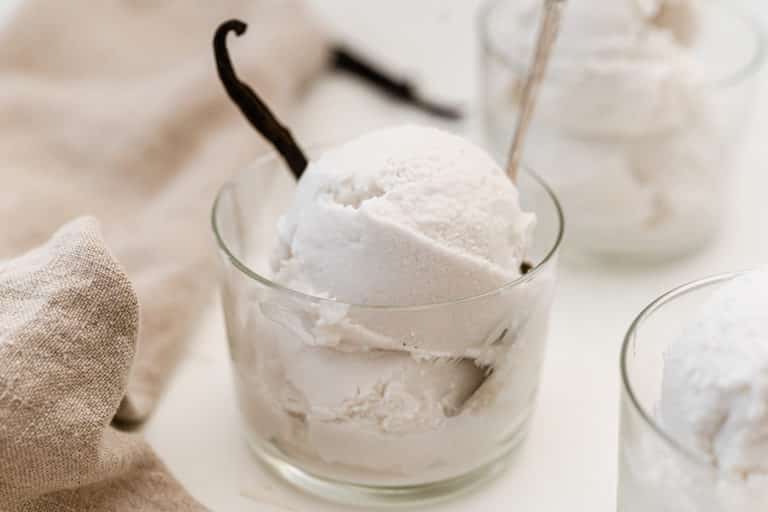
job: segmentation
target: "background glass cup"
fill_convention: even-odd
[[[768,493],[768,480],[764,479],[755,486],[739,476],[734,477],[719,473],[709,460],[687,449],[666,433],[654,415],[660,398],[664,357],[667,348],[696,318],[702,308],[718,290],[740,274],[728,274],[705,279],[678,288],[662,296],[645,309],[634,322],[625,338],[621,358],[622,389],[621,396],[621,422],[619,446],[618,512],[744,512],[765,509]]]
[[[698,71],[688,81],[679,80],[678,67],[665,60],[655,60],[653,53],[625,56],[620,46],[604,47],[599,61],[592,46],[576,45],[562,32],[553,54],[528,137],[524,159],[550,183],[560,199],[569,222],[565,253],[580,258],[593,256],[645,260],[661,259],[685,254],[703,246],[715,236],[725,213],[735,153],[755,99],[756,77],[764,59],[765,46],[762,31],[755,21],[739,14],[730,3],[701,0],[697,4],[697,33],[689,53]],[[520,29],[521,2],[517,0],[493,0],[486,3],[478,20],[481,43],[481,110],[486,137],[501,156],[508,149],[516,120],[521,89],[532,53],[534,32]],[[564,14],[564,25],[569,24],[569,12],[576,7],[569,4]],[[594,31],[611,29],[591,27],[585,38],[594,37]],[[645,70],[645,79],[635,75],[638,68]],[[535,20],[524,24],[535,28]]]
[[[275,472],[297,486],[332,499],[356,504],[425,501],[442,497],[499,474],[514,447],[524,438],[535,401],[546,340],[563,219],[558,202],[546,185],[532,172],[521,172],[518,183],[523,208],[535,212],[538,218],[530,260],[534,267],[519,279],[489,293],[452,302],[411,307],[391,306],[377,307],[346,304],[293,291],[269,280],[269,255],[276,238],[277,220],[293,199],[295,183],[281,160],[271,153],[244,170],[220,191],[213,210],[213,227],[219,247],[222,300],[238,400],[248,442],[255,453]],[[328,396],[326,390],[355,388],[362,373],[366,382],[389,379],[394,365],[403,375],[402,381],[412,394],[448,396],[445,420],[438,425],[422,425],[414,421],[387,425],[387,433],[357,428],[354,421],[324,421],[322,411],[308,410],[304,401],[310,392],[312,404],[337,404],[344,397]],[[332,336],[335,344],[351,343],[371,349],[367,352],[343,352],[324,348]],[[451,353],[451,361],[419,360],[409,353]],[[477,367],[473,361],[496,353],[494,368]],[[380,398],[383,405],[398,398]],[[425,377],[436,384],[422,384]]]

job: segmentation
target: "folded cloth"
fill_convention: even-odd
[[[136,295],[124,271],[108,251],[94,219],[82,218],[61,228],[46,244],[16,259],[0,263],[0,510],[18,512],[193,511],[205,510],[182,489],[139,436],[114,430],[109,424],[125,392],[138,334],[138,307]]]
[[[229,41],[239,74],[264,96],[283,118],[297,98],[303,83],[322,69],[329,56],[324,33],[317,27],[298,0],[218,0],[214,2],[189,2],[185,0],[25,0],[0,32],[0,220],[0,261],[43,242],[56,227],[79,215],[95,215],[103,225],[104,234],[135,286],[142,306],[142,329],[134,370],[116,420],[127,423],[141,422],[150,413],[194,323],[208,300],[213,285],[212,244],[207,221],[214,194],[221,182],[264,150],[264,144],[229,101],[216,74],[210,41],[218,23],[233,16],[250,23],[247,34]]]

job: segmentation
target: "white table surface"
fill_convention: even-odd
[[[603,265],[562,266],[539,402],[530,436],[510,470],[501,478],[459,499],[419,510],[451,511],[486,510],[512,510],[538,512],[581,511],[609,512],[615,509],[619,377],[618,354],[623,335],[633,317],[652,299],[673,286],[714,273],[752,267],[768,261],[768,146],[764,142],[768,129],[768,98],[760,98],[754,108],[755,118],[738,165],[723,171],[736,173],[735,209],[720,242],[695,257],[654,267],[624,267]],[[144,430],[149,441],[191,493],[213,510],[296,511],[306,512],[352,510],[294,492],[250,462],[247,450],[241,439],[230,376],[221,315],[215,300],[202,320],[188,356],[181,363],[155,416]],[[375,54],[387,64],[417,77],[433,94],[471,104],[474,84],[474,0],[393,0],[386,2],[360,2],[356,0],[313,0],[319,14],[343,36]],[[302,118],[295,122],[302,140],[308,142],[347,137],[370,128],[419,117],[394,106],[348,79],[331,77],[316,85],[311,92]],[[768,7],[752,0],[756,13],[768,19]],[[768,74],[762,81],[768,88]]]

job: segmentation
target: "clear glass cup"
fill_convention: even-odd
[[[642,52],[620,37],[601,39],[600,54],[591,43],[574,44],[574,28],[566,41],[563,33],[554,50],[529,133],[524,159],[542,174],[558,195],[570,224],[564,252],[575,259],[612,258],[649,261],[680,256],[693,251],[713,240],[727,211],[728,192],[736,154],[756,96],[758,74],[765,57],[765,42],[760,25],[738,12],[730,2],[703,0],[696,2],[696,31],[690,47],[686,47],[687,65],[670,58],[659,58],[658,39]],[[507,151],[517,117],[521,89],[532,54],[535,20],[531,19],[521,25],[520,0],[490,0],[485,5],[478,20],[481,43],[481,111],[486,137],[500,155]],[[601,31],[610,33],[611,27],[590,25],[585,41]],[[564,13],[566,26],[576,5],[569,5]],[[615,35],[627,36],[614,26]]]
[[[421,502],[441,498],[497,475],[526,433],[536,397],[549,320],[563,220],[559,204],[549,188],[531,171],[522,172],[518,181],[522,206],[539,217],[530,256],[531,269],[522,277],[486,294],[445,303],[416,306],[359,306],[304,294],[270,281],[268,259],[276,237],[277,220],[293,199],[294,181],[281,160],[272,154],[262,158],[240,173],[219,192],[213,211],[213,227],[219,248],[222,299],[236,390],[247,439],[254,452],[277,474],[301,488],[330,499],[359,505]],[[351,345],[367,350],[344,351]]]
[[[689,450],[664,431],[655,414],[660,399],[664,358],[668,346],[681,335],[685,327],[693,322],[702,308],[719,289],[740,274],[728,274],[713,277],[682,286],[662,296],[646,308],[633,323],[625,337],[621,358],[622,391],[621,396],[621,418],[619,446],[618,512],[747,512],[763,510],[768,502],[768,479],[752,481],[720,473],[710,461]]]

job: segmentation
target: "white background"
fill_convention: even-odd
[[[606,512],[615,510],[618,396],[619,392],[618,355],[623,334],[634,316],[652,299],[673,286],[711,274],[753,267],[768,262],[768,149],[768,96],[754,104],[754,122],[737,164],[722,171],[733,174],[736,183],[732,217],[727,220],[727,230],[717,244],[692,258],[652,267],[624,267],[602,263],[589,266],[563,266],[539,402],[530,437],[517,456],[511,469],[500,479],[460,499],[420,510],[450,511],[487,510]],[[171,382],[167,394],[144,432],[153,446],[191,493],[213,510],[298,511],[302,512],[351,510],[293,492],[253,464],[240,437],[226,351],[222,322],[217,302],[213,304],[202,320],[190,351]],[[471,106],[475,76],[474,0],[389,0],[380,2],[353,0],[312,0],[315,9],[336,33],[379,58],[384,63],[417,78],[430,93]],[[364,130],[414,117],[409,111],[395,107],[356,83],[341,77],[328,77],[312,89],[302,118],[296,120],[298,133],[306,143],[343,138]],[[743,4],[768,21],[768,6],[761,0],[728,1],[733,4]],[[762,73],[761,90],[768,88],[768,75]],[[9,3],[0,0],[0,18]]]

